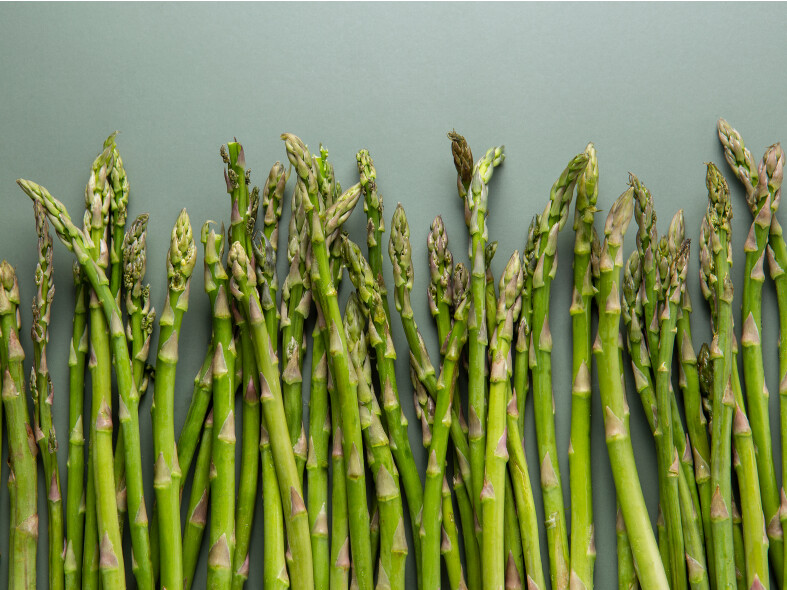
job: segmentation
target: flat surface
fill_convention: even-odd
[[[121,130],[118,143],[131,183],[130,215],[150,212],[148,275],[157,309],[164,305],[167,238],[179,210],[186,206],[196,229],[207,219],[228,222],[230,215],[218,146],[237,135],[258,183],[274,161],[286,159],[280,132],[296,132],[313,148],[324,142],[344,186],[356,183],[355,151],[366,146],[375,159],[388,222],[396,202],[404,203],[410,218],[416,268],[414,302],[416,317],[436,354],[436,344],[426,302],[425,237],[433,216],[443,214],[457,261],[465,258],[467,239],[446,132],[454,128],[466,136],[478,157],[489,145],[506,144],[507,160],[491,182],[488,231],[500,245],[493,267],[497,276],[513,249],[521,249],[530,217],[543,209],[551,185],[570,158],[594,140],[599,153],[601,217],[626,186],[628,170],[636,173],[655,195],[661,231],[679,206],[685,209],[688,235],[696,240],[706,201],[704,161],[713,160],[729,177],[734,193],[735,285],[742,285],[742,243],[751,221],[740,188],[728,172],[714,130],[721,115],[739,129],[758,160],[767,146],[787,136],[787,82],[783,66],[784,4],[357,4],[100,4],[6,4],[0,4],[0,254],[15,265],[21,278],[23,334],[29,331],[36,244],[31,204],[13,182],[20,176],[42,183],[79,218],[90,164],[110,131]],[[561,469],[566,491],[571,357],[570,320],[572,233],[570,223],[559,239],[560,265],[553,289],[554,386]],[[67,429],[67,353],[73,304],[70,254],[57,243],[50,366],[54,378],[61,473],[65,473]],[[597,398],[593,418],[593,483],[598,555],[596,581],[598,588],[613,588],[616,572],[614,524],[615,499]],[[201,252],[181,341],[176,426],[181,426],[209,331],[209,302],[202,292]],[[636,395],[631,390],[632,430],[642,482],[653,515],[656,503],[655,453]],[[774,429],[777,425],[776,310],[770,278],[764,293],[764,344]],[[394,321],[403,396],[413,450],[423,467],[420,433],[409,403],[405,343],[398,321]],[[706,307],[699,292],[696,250],[690,268],[695,347],[709,337]],[[7,577],[7,491],[0,485],[0,579]],[[262,531],[258,517],[253,535],[250,586],[261,584]],[[153,474],[148,395],[141,409],[145,460]],[[534,484],[538,481],[532,408],[528,408],[526,442]],[[363,241],[364,215],[359,209],[348,223],[353,239]],[[46,539],[42,534],[39,547],[40,576],[46,576]],[[43,483],[40,508],[42,531],[46,525]],[[633,230],[629,231],[625,254],[634,246]],[[386,261],[386,280],[392,285],[390,266]]]

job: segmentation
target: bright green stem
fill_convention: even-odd
[[[316,588],[329,589],[330,554],[328,513],[328,485],[329,443],[331,428],[328,407],[328,369],[326,352],[320,325],[324,320],[317,319],[312,340],[312,359],[309,420],[309,453],[306,466],[307,488],[307,507],[314,565],[314,579]]]
[[[333,440],[332,449],[332,482],[331,539],[329,581],[329,590],[346,590],[350,579],[350,542],[347,501],[346,478],[342,476],[346,470],[345,460],[342,443],[341,420],[339,416],[339,400],[334,386],[329,386],[329,392],[331,408],[332,436]]]
[[[601,254],[597,299],[599,311],[598,335],[593,348],[597,361],[600,394],[604,414],[605,436],[616,489],[640,581],[646,590],[667,590],[669,586],[651,525],[638,476],[628,425],[629,413],[623,384],[619,345],[621,307],[620,302],[620,275],[622,264],[622,256],[618,256],[626,229],[633,213],[633,193],[630,189],[614,205],[607,222],[607,237]]]
[[[770,576],[768,568],[768,537],[762,535],[765,528],[757,466],[757,451],[749,421],[746,415],[742,390],[737,368],[737,361],[735,353],[733,358],[731,377],[736,406],[734,412],[732,431],[734,450],[733,462],[737,476],[741,510],[745,558],[746,588],[766,589],[770,587]]]
[[[178,463],[174,429],[175,383],[178,354],[178,343],[183,317],[188,307],[188,279],[184,289],[170,287],[161,317],[153,403],[151,408],[155,464],[154,487],[158,507],[160,562],[161,566],[160,583],[165,589],[183,586],[184,575],[182,558],[183,554],[180,515],[181,469]]]
[[[518,401],[512,396],[507,409],[507,447],[509,455],[508,465],[516,507],[522,542],[524,566],[527,577],[528,588],[534,590],[545,590],[547,586],[541,558],[539,525],[527,463],[521,433],[519,429]]]
[[[504,554],[506,558],[506,587],[521,587],[525,574],[523,558],[523,550],[511,480],[507,470],[506,475],[505,509],[504,528]]]
[[[460,516],[466,566],[468,590],[479,590],[482,586],[480,551],[475,530],[475,517],[467,486],[462,478],[458,465],[455,459],[454,464],[454,489]]]
[[[618,590],[636,590],[638,586],[637,574],[627,532],[620,508],[618,505],[616,524],[617,554],[618,580]]]
[[[211,492],[212,500],[210,504],[211,522],[209,533],[209,553],[207,587],[213,589],[229,589],[231,583],[235,520],[235,450],[236,442],[234,408],[235,394],[234,380],[236,356],[231,315],[228,302],[226,273],[220,268],[213,280],[217,289],[210,293],[213,310],[213,324],[214,354],[212,372],[214,425],[212,449],[212,460],[216,473],[211,480]],[[220,260],[214,266],[221,268]],[[209,278],[206,271],[206,285]]]
[[[711,523],[717,590],[729,590],[735,587],[735,579],[732,532],[731,437],[734,408],[734,397],[731,385],[731,366],[733,337],[732,292],[729,275],[729,263],[727,257],[727,233],[721,230],[718,234],[718,251],[714,255],[716,260],[718,321],[715,331],[711,354],[713,365],[713,376],[711,452]]]
[[[249,338],[241,338],[242,372],[241,392],[243,396],[242,416],[241,463],[240,477],[235,519],[235,548],[233,558],[233,568],[232,589],[240,590],[247,580],[250,565],[249,550],[258,485],[259,469],[259,436],[261,424],[260,395],[260,385],[255,363],[253,347]]]
[[[264,542],[263,589],[268,590],[283,590],[289,587],[290,583],[285,555],[284,519],[279,484],[268,432],[265,426],[265,417],[262,416],[263,425],[260,440],[263,507],[263,530]]]
[[[187,511],[182,544],[182,557],[184,581],[183,586],[184,590],[188,590],[192,587],[207,522],[210,488],[210,468],[213,433],[213,414],[209,413],[205,420],[195,466],[195,469]]]
[[[34,590],[36,586],[36,550],[38,535],[37,494],[37,471],[34,442],[26,403],[23,361],[24,355],[17,332],[17,307],[19,302],[16,278],[11,276],[13,286],[8,294],[5,287],[0,288],[0,329],[2,333],[2,345],[0,349],[0,365],[3,369],[2,397],[7,428],[9,472],[9,490],[13,500],[13,528],[10,533],[9,546],[12,563],[9,576],[9,590],[21,589]]]
[[[733,524],[734,567],[736,579],[735,583],[738,590],[748,590],[745,583],[746,575],[745,555],[742,524],[742,520],[736,504],[734,502]]]
[[[444,479],[441,514],[443,533],[441,544],[441,551],[445,563],[449,581],[449,590],[466,590],[467,588],[459,551],[458,533],[450,490],[447,480]]]
[[[763,267],[770,223],[770,199],[766,199],[760,213],[756,216],[744,247],[745,256],[741,314],[742,322],[741,343],[748,418],[751,425],[753,441],[757,451],[756,456],[758,476],[767,533],[770,543],[769,553],[777,580],[784,577],[784,544],[779,516],[780,496],[774,468],[768,404],[769,395],[765,382],[761,334],[762,330],[762,290],[765,278]]]
[[[707,422],[702,406],[697,360],[692,343],[690,316],[691,306],[684,288],[682,308],[677,322],[676,345],[680,362],[680,384],[683,396],[683,403],[693,460],[695,479],[699,500],[709,578],[715,582],[712,535],[710,525],[710,507],[712,492],[710,484],[710,446],[708,441]]]
[[[307,590],[314,589],[312,552],[307,513],[298,470],[290,441],[281,393],[278,361],[268,336],[267,328],[257,292],[246,285],[240,287],[240,303],[247,320],[254,345],[255,359],[260,375],[260,387],[262,408],[268,433],[278,481],[292,562],[299,565],[290,572],[293,588]],[[368,522],[365,502],[362,507]]]
[[[201,367],[195,379],[191,399],[184,423],[177,441],[178,459],[182,474],[181,485],[182,487],[189,470],[200,440],[200,435],[212,397],[212,364],[214,352],[212,341],[208,347]]]
[[[423,590],[436,590],[440,588],[440,559],[441,519],[433,515],[441,515],[442,485],[445,469],[445,460],[449,435],[451,415],[450,411],[455,390],[457,363],[467,337],[467,324],[459,319],[454,324],[447,344],[445,357],[438,384],[432,439],[429,450],[423,499],[423,514],[432,516],[422,519],[420,524],[421,548],[422,552]]]
[[[77,590],[81,588],[83,543],[85,515],[84,495],[85,443],[83,423],[84,389],[86,361],[88,344],[87,325],[87,288],[78,272],[75,275],[75,305],[72,336],[68,362],[69,366],[69,438],[67,472],[66,518],[66,550],[64,568],[66,590]]]
[[[97,528],[99,548],[99,571],[103,586],[107,588],[125,588],[125,574],[115,492],[114,477],[106,477],[114,472],[114,460],[112,444],[111,395],[111,366],[110,347],[108,326],[96,295],[92,292],[90,302],[91,376],[92,380],[91,436],[92,444],[93,481],[95,488],[95,508],[97,516]]]

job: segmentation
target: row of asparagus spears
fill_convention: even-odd
[[[734,323],[730,189],[716,165],[707,164],[708,207],[700,229],[699,278],[710,311],[712,340],[694,352],[688,284],[690,253],[682,210],[673,217],[666,234],[659,236],[653,195],[635,175],[610,208],[601,234],[597,233],[598,163],[593,143],[569,161],[497,283],[490,269],[498,244],[489,239],[486,221],[490,180],[505,158],[503,146],[491,148],[477,161],[463,136],[449,133],[469,243],[467,262],[455,262],[440,216],[428,231],[428,302],[440,344],[438,356],[430,354],[412,307],[414,272],[409,224],[401,204],[393,214],[387,244],[393,275],[393,312],[383,277],[385,234],[383,204],[372,159],[365,149],[357,153],[358,183],[343,191],[324,148],[314,155],[296,135],[283,134],[289,168],[276,162],[261,189],[252,186],[243,148],[236,140],[220,149],[231,206],[229,228],[202,225],[204,285],[211,307],[211,335],[179,436],[175,431],[175,388],[180,334],[198,255],[197,241],[185,208],[175,223],[167,256],[167,295],[157,315],[146,278],[146,214],[127,225],[129,184],[113,133],[90,169],[82,229],[74,223],[62,203],[34,181],[17,181],[33,201],[39,250],[31,332],[34,354],[30,377],[25,381],[17,277],[10,263],[0,265],[2,397],[9,462],[9,588],[36,588],[39,455],[47,493],[48,587],[123,589],[133,579],[138,588],[192,588],[203,542],[208,545],[207,587],[241,589],[256,563],[262,563],[263,588],[399,590],[408,586],[407,555],[413,555],[418,590],[488,589],[593,588],[595,555],[590,434],[592,395],[600,395],[607,449],[618,499],[617,553],[619,588],[674,589],[786,588],[783,526],[787,526],[786,480],[777,485],[761,339],[765,257],[780,305],[780,334],[787,334],[787,250],[777,216],[785,155],[776,143],[757,164],[738,133],[722,119],[717,127],[727,162],[744,187],[753,222],[743,245],[745,264],[739,339]],[[570,512],[567,519],[555,426],[556,403],[552,383],[550,289],[557,270],[558,239],[574,203],[571,426],[568,456]],[[58,467],[58,442],[53,425],[55,390],[46,364],[53,285],[51,227],[75,257],[73,333],[69,349],[67,473],[63,483]],[[637,391],[657,450],[658,515],[648,513],[631,444],[628,399]],[[140,398],[152,384],[153,466],[143,464],[140,451]],[[401,397],[411,395],[428,460],[423,470],[415,462]],[[289,178],[294,176],[286,244],[287,273],[280,285],[276,270],[283,205]],[[531,471],[523,446],[527,396],[532,391],[539,464]],[[366,254],[342,226],[362,198],[367,221]],[[781,432],[787,428],[787,341],[780,346]],[[253,516],[261,498],[263,539],[260,556],[250,552]],[[397,383],[396,355],[409,357],[410,383]],[[632,220],[637,224],[636,248],[624,259],[624,237]],[[545,522],[538,522],[531,472],[540,484]],[[338,297],[345,270],[353,288],[343,312]],[[407,342],[394,343],[392,322],[400,322]],[[149,362],[151,337],[158,323],[155,368]],[[131,563],[124,563],[123,539],[127,526]],[[144,498],[144,478],[152,478],[154,498]],[[240,424],[235,422],[236,395],[242,397]],[[542,562],[541,526],[548,545]],[[182,495],[191,472],[190,495]],[[310,342],[312,363],[304,365]]]

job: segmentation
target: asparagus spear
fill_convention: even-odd
[[[368,357],[368,345],[365,332],[366,319],[360,301],[355,294],[349,299],[344,316],[344,324],[349,340],[351,360],[357,375],[361,423],[369,456],[369,467],[374,478],[379,518],[380,547],[379,552],[378,584],[389,584],[392,590],[405,588],[405,572],[404,568],[407,546],[404,530],[402,500],[399,488],[399,474],[394,464],[389,441],[382,424],[382,413],[372,388],[371,367]],[[385,313],[380,303],[377,313]]]
[[[314,589],[312,555],[307,513],[293,452],[289,442],[280,387],[277,357],[273,354],[256,289],[256,275],[240,242],[235,242],[229,251],[228,264],[232,270],[231,292],[239,304],[248,324],[254,345],[255,359],[260,373],[261,401],[270,440],[280,491],[292,563],[299,565],[290,572],[293,587],[308,590]],[[214,364],[214,382],[217,376]],[[218,501],[214,494],[214,505]],[[367,516],[365,503],[363,509]]]
[[[124,433],[124,448],[129,509],[135,517],[131,522],[132,555],[136,568],[134,572],[138,586],[145,588],[152,587],[152,580],[147,522],[142,484],[138,411],[139,398],[132,374],[132,368],[124,329],[120,320],[120,311],[108,285],[108,280],[102,269],[91,256],[88,249],[89,236],[85,236],[72,222],[64,206],[44,188],[32,182],[19,179],[18,184],[31,199],[42,202],[46,208],[50,223],[63,243],[70,249],[75,256],[100,302],[105,318],[108,322],[120,398],[120,423]],[[111,548],[105,544],[104,554],[111,566]]]
[[[711,458],[711,485],[713,492],[711,503],[711,524],[717,588],[729,588],[736,584],[733,556],[731,509],[731,437],[734,403],[731,381],[733,326],[731,306],[733,287],[730,275],[731,259],[730,231],[731,208],[727,183],[715,165],[709,163],[706,181],[709,195],[709,203],[701,228],[700,275],[703,294],[710,305],[713,331],[713,340],[710,351],[713,362]]]
[[[568,217],[569,207],[575,183],[587,164],[588,156],[584,152],[573,158],[550,190],[550,199],[538,220],[538,244],[536,252],[537,263],[533,276],[532,296],[533,306],[533,322],[531,340],[534,353],[532,362],[534,402],[542,488],[550,561],[550,573],[553,589],[566,588],[569,583],[569,558],[567,532],[562,487],[555,436],[554,415],[554,402],[551,375],[551,358],[552,338],[549,326],[549,304],[551,283],[556,271],[557,238]]]
[[[211,478],[211,524],[209,534],[208,586],[229,589],[232,575],[232,562],[235,520],[235,450],[234,385],[236,354],[229,303],[229,279],[222,263],[224,241],[223,228],[218,235],[207,223],[202,226],[201,238],[205,251],[205,289],[211,301],[213,321],[213,353],[212,370],[214,426],[212,449],[212,462],[216,473]]]
[[[180,515],[180,495],[182,474],[177,459],[174,429],[175,376],[178,357],[178,343],[183,317],[188,308],[190,278],[196,262],[196,248],[188,215],[183,208],[172,231],[167,259],[168,293],[161,317],[153,404],[151,408],[155,462],[154,488],[159,509],[159,536],[161,552],[161,586],[168,588],[180,587],[184,580]]]
[[[209,412],[205,420],[195,466],[195,470],[187,512],[182,542],[183,584],[184,590],[188,590],[192,587],[207,522],[210,488],[209,478],[213,433],[213,413]]]
[[[590,261],[591,248],[594,235],[593,222],[598,194],[598,168],[595,148],[591,142],[584,150],[588,157],[586,166],[577,182],[577,199],[575,207],[574,287],[570,312],[572,317],[573,345],[571,431],[569,450],[569,463],[571,506],[571,543],[570,547],[571,587],[593,589],[593,570],[595,558],[592,493],[591,478],[590,426],[591,384],[591,316],[594,291]]]
[[[479,502],[483,481],[486,441],[486,411],[487,383],[486,351],[488,340],[486,320],[486,282],[485,251],[487,240],[486,223],[488,185],[495,168],[505,160],[503,146],[491,148],[474,166],[471,151],[464,137],[452,131],[448,136],[452,143],[452,152],[458,177],[457,187],[464,204],[466,224],[470,238],[469,255],[470,259],[472,312],[468,321],[468,389],[469,453],[470,471],[479,475],[472,480],[472,495],[477,517],[481,522],[481,512]]]
[[[111,234],[109,255],[110,259],[110,289],[117,298],[120,294],[124,275],[124,246],[129,194],[129,183],[122,159],[114,142],[115,132],[112,136],[112,165],[108,175],[112,187],[110,205]]]
[[[604,414],[605,436],[617,494],[630,543],[638,577],[643,588],[666,590],[669,586],[645,504],[635,465],[628,424],[628,411],[621,375],[622,370],[619,345],[620,307],[620,274],[622,263],[621,249],[624,235],[633,214],[633,189],[629,189],[618,198],[610,210],[605,227],[605,239],[599,254],[598,271],[596,282],[599,317],[598,334],[593,346],[598,365],[599,386]]]
[[[75,306],[71,344],[69,352],[69,436],[67,472],[66,519],[66,548],[64,562],[65,587],[69,590],[76,590],[82,588],[82,564],[85,511],[84,481],[85,445],[83,421],[84,391],[85,372],[87,352],[87,299],[88,287],[79,264],[75,262],[73,270],[75,297]]]
[[[505,555],[503,544],[503,529],[505,522],[505,477],[508,454],[506,446],[506,420],[507,392],[510,385],[510,350],[513,333],[514,318],[519,315],[523,280],[519,252],[515,252],[509,260],[499,285],[500,296],[497,304],[496,323],[490,348],[492,360],[491,364],[484,483],[481,495],[483,515],[483,530],[482,557],[484,573],[484,588],[499,589],[505,582]]]
[[[762,317],[761,300],[764,278],[763,266],[771,229],[779,203],[779,195],[784,163],[784,153],[779,144],[769,147],[758,168],[739,133],[723,119],[718,120],[718,133],[728,163],[744,185],[747,203],[752,214],[753,222],[744,245],[745,257],[741,315],[743,323],[741,340],[748,412],[751,423],[753,441],[757,448],[757,463],[762,501],[770,544],[769,555],[778,580],[784,581],[785,548],[779,515],[780,503],[774,468],[768,407],[768,392],[765,384],[762,351]],[[779,252],[780,234],[773,239]]]
[[[298,182],[303,185],[309,197],[306,203],[314,260],[312,264],[312,288],[317,291],[331,336],[329,350],[332,372],[341,406],[340,413],[342,421],[343,447],[347,465],[347,484],[351,547],[354,572],[361,590],[369,590],[372,584],[371,548],[368,535],[369,527],[369,516],[367,508],[362,439],[357,397],[357,381],[350,371],[347,338],[343,328],[336,290],[331,277],[328,252],[325,240],[328,235],[325,220],[321,218],[319,207],[319,192],[308,148],[293,134],[283,134],[289,158],[298,176]],[[309,568],[312,563],[309,555]]]
[[[618,566],[618,590],[634,590],[638,588],[637,575],[630,544],[624,521],[618,505],[616,523],[617,556]]]
[[[26,400],[23,362],[25,356],[19,338],[18,306],[20,301],[17,278],[13,267],[4,260],[0,265],[0,330],[2,334],[2,344],[0,348],[0,365],[3,369],[2,396],[7,428],[9,467],[9,490],[14,512],[12,518],[13,526],[10,530],[9,546],[13,568],[9,576],[9,589],[36,589],[36,548],[38,536],[36,447],[28,415]]]
[[[52,418],[52,410],[54,399],[54,390],[47,362],[47,348],[49,337],[49,325],[54,288],[52,269],[52,241],[45,213],[41,204],[34,206],[38,243],[38,261],[35,273],[36,295],[33,301],[33,324],[31,331],[34,355],[34,366],[31,372],[30,383],[31,393],[34,403],[34,430],[41,454],[47,491],[49,567],[49,588],[57,590],[64,588],[64,540],[62,502],[57,452],[58,445]]]

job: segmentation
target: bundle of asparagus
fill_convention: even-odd
[[[601,239],[593,225],[599,194],[598,156],[592,143],[570,160],[552,187],[545,208],[530,224],[522,252],[512,253],[496,286],[491,264],[497,249],[486,225],[491,177],[506,157],[501,145],[474,162],[468,141],[454,131],[449,136],[468,233],[468,260],[456,261],[439,215],[427,235],[429,305],[440,347],[433,359],[413,310],[414,265],[410,226],[401,203],[393,213],[388,244],[396,315],[390,310],[383,263],[385,216],[374,163],[367,149],[357,153],[358,183],[343,191],[322,145],[317,156],[294,134],[282,134],[290,169],[274,163],[262,189],[252,188],[243,147],[235,140],[220,149],[230,210],[228,230],[205,222],[200,233],[212,329],[180,434],[174,416],[179,340],[198,252],[186,209],[176,218],[167,255],[167,292],[160,315],[155,369],[147,364],[156,318],[146,274],[148,215],[141,215],[126,229],[130,184],[112,134],[89,171],[83,229],[44,187],[22,179],[18,185],[34,201],[38,248],[32,334],[34,357],[29,380],[32,415],[26,401],[17,276],[10,263],[0,264],[0,366],[9,456],[10,546],[9,587],[36,587],[38,523],[37,462],[40,455],[47,492],[48,585],[52,588],[124,588],[133,578],[139,588],[192,588],[207,530],[207,587],[240,590],[258,562],[251,536],[258,493],[263,499],[263,588],[396,590],[408,587],[407,556],[412,554],[419,590],[440,589],[488,589],[593,588],[596,551],[591,471],[591,402],[596,381],[618,503],[617,544],[619,588],[751,588],[785,587],[783,527],[787,525],[787,498],[776,482],[762,346],[762,294],[766,254],[779,301],[782,334],[787,330],[787,249],[777,217],[785,155],[776,143],[757,166],[737,131],[721,119],[717,128],[726,159],[743,185],[754,222],[743,246],[745,261],[740,336],[734,330],[730,189],[718,167],[707,164],[708,209],[700,227],[700,286],[710,308],[713,339],[695,354],[691,322],[689,243],[682,210],[659,237],[654,196],[635,175],[609,210]],[[550,293],[557,271],[558,235],[566,224],[575,192],[572,317],[573,345],[569,461],[570,517],[566,515],[555,424],[553,371]],[[70,351],[68,467],[62,488],[53,413],[58,411],[47,361],[53,284],[51,227],[75,257],[75,306]],[[659,513],[648,514],[630,435],[626,363],[656,446]],[[427,458],[423,471],[415,461],[396,371],[397,354],[409,359],[412,398]],[[526,401],[532,384],[543,516],[540,524],[524,443]],[[152,382],[153,465],[142,465],[139,401]],[[291,170],[294,174],[287,240],[287,273],[280,286],[277,267],[282,210]],[[366,219],[366,253],[342,228],[362,197]],[[787,431],[787,344],[780,349],[781,435]],[[633,217],[638,225],[635,250],[624,259],[624,237]],[[345,268],[353,289],[343,314],[338,295]],[[394,343],[393,314],[398,316],[407,343]],[[91,408],[85,408],[85,368],[91,369]],[[131,566],[123,560],[124,527],[130,538]],[[152,483],[155,503],[143,496],[145,479]],[[737,370],[738,341],[743,349],[743,380]],[[242,420],[236,425],[236,395],[241,395]],[[544,565],[540,537],[542,525],[547,541]]]

